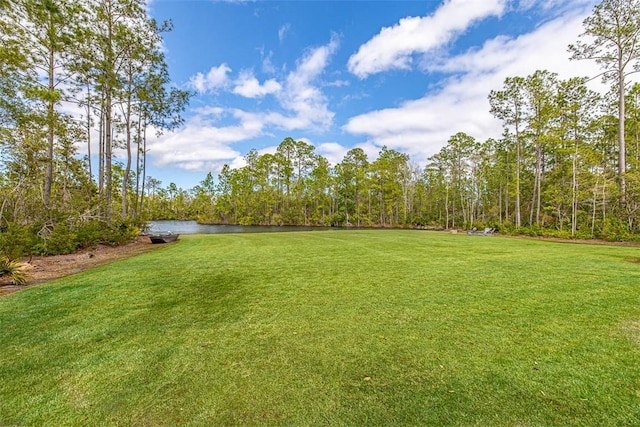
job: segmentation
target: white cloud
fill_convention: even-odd
[[[223,163],[242,155],[230,146],[234,143],[252,138],[262,133],[262,125],[249,120],[244,121],[241,112],[230,111],[232,115],[241,122],[235,126],[215,126],[216,122],[226,113],[217,108],[206,108],[198,111],[196,115],[187,120],[184,126],[178,130],[166,133],[154,140],[149,142],[148,146],[150,156],[154,165],[160,167],[171,166],[191,171],[200,171],[217,170]]]
[[[292,26],[288,23],[281,26],[278,31],[278,37],[280,42],[282,43],[285,37],[289,31],[291,27]]]
[[[555,11],[556,16],[566,11],[587,5],[588,6],[593,6],[596,1],[594,0],[519,0],[517,7],[518,10],[523,11],[535,8],[539,8],[545,11]]]
[[[274,93],[283,111],[271,111],[251,112],[238,109],[207,106],[192,110],[194,115],[178,130],[164,134],[149,145],[153,164],[160,167],[168,165],[190,171],[202,171],[219,170],[224,163],[241,167],[244,163],[241,153],[232,148],[234,144],[247,141],[270,133],[272,129],[283,129],[287,131],[309,129],[325,129],[332,124],[334,113],[329,110],[327,98],[318,87],[318,81],[338,47],[338,39],[334,36],[328,44],[307,51],[297,63],[295,70],[289,73],[282,84],[271,78],[261,84],[251,71],[243,71],[233,83],[227,74],[232,70],[225,64],[211,69],[207,76],[198,73],[191,81],[192,86],[201,92],[212,92],[219,88],[229,88],[234,93],[249,98],[256,98]]]
[[[347,153],[349,151],[355,148],[361,148],[365,153],[369,161],[374,161],[378,156],[381,148],[370,142],[365,142],[357,144],[353,146],[347,146],[334,142],[326,142],[319,144],[316,148],[316,153],[321,155],[326,158],[331,165],[334,166],[342,161]]]
[[[261,49],[262,65],[262,71],[269,74],[274,74],[276,71],[276,69],[272,62],[273,51],[269,51],[268,55],[265,55],[264,50],[265,49]]]
[[[283,127],[290,129],[301,129],[313,127],[320,128],[327,128],[332,124],[334,113],[329,110],[327,97],[315,84],[329,63],[331,57],[337,50],[339,46],[338,38],[334,34],[328,44],[309,50],[298,62],[295,70],[286,77],[284,90],[280,93],[279,100],[283,108],[296,114],[294,120],[273,117],[282,124],[289,123]],[[296,123],[295,127],[290,127],[292,123]]]
[[[319,80],[339,45],[337,37],[333,36],[328,44],[308,50],[297,63],[295,69],[288,74],[282,83],[270,78],[261,84],[251,71],[242,71],[234,81],[228,75],[232,69],[225,64],[213,68],[205,75],[199,73],[190,79],[190,85],[201,93],[214,92],[222,88],[247,98],[259,98],[273,93],[280,106],[280,111],[271,110],[256,112],[216,106],[205,106],[192,110],[193,114],[180,129],[164,134],[149,144],[151,161],[157,167],[171,166],[190,171],[219,171],[224,163],[239,167],[244,165],[243,156],[232,145],[270,134],[273,129],[283,129],[287,131],[309,129],[324,129],[331,126],[334,114],[328,107],[328,100],[319,88]]]
[[[489,113],[488,95],[491,89],[501,90],[505,77],[516,76],[528,76],[540,68],[559,73],[560,78],[565,79],[577,76],[592,76],[598,74],[598,66],[592,62],[577,62],[568,60],[567,45],[575,40],[582,31],[582,21],[589,12],[587,7],[548,22],[532,32],[516,38],[501,36],[488,41],[479,49],[434,63],[422,64],[426,70],[448,73],[451,77],[442,83],[441,89],[416,100],[406,101],[398,107],[374,111],[351,118],[344,127],[347,132],[368,137],[369,141],[380,147],[384,145],[408,153],[414,161],[421,163],[434,154],[457,132],[465,132],[481,141],[490,137],[499,138],[501,134],[501,123]]]
[[[442,47],[479,20],[492,16],[498,16],[502,14],[505,8],[506,0],[447,0],[433,15],[425,17],[408,17],[401,20],[395,26],[383,28],[380,33],[359,48],[358,52],[349,58],[348,67],[351,72],[360,78],[364,78],[368,75],[393,69],[409,69],[414,54],[424,54]]]
[[[247,126],[250,122],[261,129],[267,126],[273,126],[286,130],[319,130],[326,129],[332,125],[334,114],[328,107],[328,100],[320,88],[323,84],[319,80],[339,46],[339,39],[333,34],[328,44],[310,49],[297,61],[295,69],[287,74],[283,82],[279,82],[275,79],[270,79],[261,84],[251,71],[242,71],[236,80],[232,81],[227,74],[232,70],[225,64],[212,68],[205,77],[201,72],[191,78],[190,85],[200,92],[212,92],[219,88],[228,88],[233,85],[231,92],[247,98],[259,98],[271,94],[275,95],[282,111],[264,111],[257,113],[235,111],[234,115],[242,121],[242,125]],[[342,81],[337,85],[344,85]]]
[[[219,89],[225,87],[229,82],[228,73],[232,71],[230,67],[226,64],[222,64],[217,67],[212,67],[206,75],[200,72],[190,78],[189,85],[199,93],[214,92]]]
[[[527,75],[538,69],[546,69],[559,73],[560,77],[565,78],[594,75],[598,73],[595,63],[588,61],[573,62],[569,60],[568,45],[576,40],[583,30],[582,23],[588,9],[579,9],[570,14],[566,14],[541,26],[533,32],[522,35],[516,38],[501,36],[486,41],[479,50],[471,51],[461,55],[436,62],[425,62],[424,66],[427,71],[435,71],[449,73],[463,73],[474,76],[488,73],[494,75],[502,81],[506,76]]]
[[[233,93],[249,98],[260,98],[266,95],[277,93],[282,89],[281,85],[274,79],[270,79],[261,84],[251,71],[243,71],[235,82],[235,86],[233,89]]]
[[[331,165],[334,165],[342,161],[345,155],[349,150],[350,148],[344,146],[338,143],[334,142],[327,142],[319,144],[316,148],[316,153],[326,158]]]
[[[213,118],[219,118],[223,115],[225,111],[223,108],[214,106],[205,106],[203,107],[195,108],[193,111],[201,118],[209,116]]]

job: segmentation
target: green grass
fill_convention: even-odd
[[[422,231],[368,230],[195,236],[185,236],[175,245],[0,298],[0,425],[324,425],[339,426],[410,425],[551,426],[640,425],[640,269],[638,248],[567,244],[507,238],[458,235]]]

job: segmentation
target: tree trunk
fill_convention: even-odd
[[[516,173],[515,179],[516,181],[515,208],[515,222],[516,228],[521,228],[521,221],[520,198],[520,178],[521,156],[520,138],[519,133],[518,124],[516,123]]]
[[[621,199],[621,206],[624,210],[626,203],[626,180],[625,176],[626,172],[626,156],[625,127],[625,77],[623,72],[622,55],[620,52],[618,62],[618,80],[619,122],[618,132],[619,144],[619,159],[618,170]]]
[[[126,219],[127,215],[128,205],[127,201],[128,183],[131,170],[132,157],[131,146],[131,110],[132,96],[131,92],[132,88],[131,75],[132,73],[131,66],[129,66],[129,84],[125,116],[126,138],[126,144],[127,160],[122,182],[121,195],[121,211],[122,219]]]
[[[105,128],[105,103],[104,94],[102,94],[100,114],[99,133],[98,166],[99,169],[98,174],[98,188],[100,197],[103,198],[104,196],[104,176],[105,154],[105,137],[106,133]]]
[[[105,210],[105,219],[108,225],[111,221],[112,206],[111,208],[112,192],[112,186],[113,182],[112,175],[112,110],[111,103],[112,101],[109,87],[107,85],[105,116],[105,139],[104,143],[105,149],[105,190],[104,194]]]
[[[86,125],[87,139],[87,154],[88,170],[89,180],[91,181],[93,178],[92,170],[91,149],[91,103],[90,92],[90,88],[87,84],[87,121]]]
[[[572,162],[572,199],[571,234],[573,238],[576,234],[577,228],[577,208],[578,204],[577,197],[577,191],[578,187],[577,180],[577,168],[578,148],[578,144],[577,135],[574,135],[574,141],[575,147]]]
[[[49,50],[48,79],[48,84],[49,96],[47,108],[47,125],[48,129],[47,142],[47,154],[45,180],[44,191],[44,205],[49,208],[52,189],[53,173],[53,161],[55,133],[55,101],[53,96],[55,89],[54,60],[54,50],[52,46]]]

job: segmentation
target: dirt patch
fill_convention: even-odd
[[[640,320],[636,320],[634,321],[630,321],[626,322],[622,325],[622,329],[625,335],[631,339],[634,342],[640,346]]]
[[[139,237],[134,242],[121,246],[98,245],[94,248],[82,250],[72,254],[51,256],[36,256],[22,259],[22,261],[30,263],[31,267],[28,271],[28,283],[24,286],[11,285],[11,280],[7,277],[0,277],[0,296],[66,276],[87,270],[94,267],[106,264],[112,261],[126,258],[155,249],[162,245],[152,245],[148,237]]]

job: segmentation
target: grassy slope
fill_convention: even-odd
[[[536,241],[413,231],[371,230],[198,236],[185,236],[179,244],[0,299],[0,425],[176,425],[593,425],[638,425],[640,418],[640,264],[628,261],[639,256],[637,248],[561,244]]]

